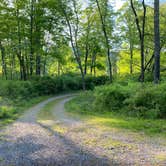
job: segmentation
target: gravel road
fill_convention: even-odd
[[[146,142],[138,141],[134,140],[130,132],[128,133],[120,133],[116,131],[109,131],[107,130],[101,131],[95,126],[90,126],[84,122],[80,121],[77,119],[69,117],[64,110],[64,104],[68,101],[72,99],[73,95],[63,95],[51,98],[38,104],[29,110],[13,124],[0,131],[0,166],[117,166],[130,166],[138,165],[143,166],[165,166],[166,162],[164,161],[159,162],[153,161],[154,154],[161,154],[164,156],[166,153],[166,145],[151,140],[151,139]],[[54,125],[61,125],[67,130],[64,132],[57,132],[51,128],[49,124],[39,123],[37,120],[37,116],[40,111],[45,105],[54,100],[58,100],[58,102],[53,109],[52,112],[55,117]],[[102,143],[110,139],[123,142],[123,145],[117,145],[107,148],[109,147]],[[87,138],[94,140],[96,140],[95,145],[93,141],[92,144],[86,144]],[[134,145],[135,151],[133,150],[132,145]],[[112,143],[115,145],[115,142]]]
[[[54,133],[44,126],[43,126],[37,122],[37,115],[42,108],[48,103],[54,100],[64,98],[70,97],[72,95],[62,95],[64,96],[55,97],[47,100],[37,105],[30,109],[19,119],[16,122],[9,126],[4,130],[0,132],[0,166],[92,166],[96,165],[103,166],[108,165],[108,162],[106,158],[101,158],[87,151],[86,152],[72,141],[58,133]],[[58,115],[62,118],[65,123],[73,123],[69,120],[65,116],[58,111]],[[64,99],[60,105],[58,105],[58,109],[63,109],[64,103],[69,100]]]

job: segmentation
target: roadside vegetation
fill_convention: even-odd
[[[66,74],[58,77],[35,77],[32,79],[28,81],[16,81],[6,80],[0,81],[1,86],[0,89],[0,126],[4,124],[6,124],[13,121],[13,120],[17,119],[20,114],[29,107],[45,99],[50,96],[60,94],[58,93],[70,92],[76,90],[81,90],[82,88],[81,82],[81,78],[78,76],[70,74]],[[105,84],[108,79],[109,78],[105,76],[97,77],[90,77],[90,76],[85,79],[86,80],[86,84],[88,89],[93,89],[96,85]]]
[[[17,138],[11,141],[15,144],[12,148],[10,152],[17,150],[22,153],[20,158],[20,153],[11,153],[18,166],[22,160],[22,158],[31,156],[36,161],[31,164],[41,165],[37,163],[37,153],[40,152],[42,160],[47,160],[43,155],[49,156],[57,148],[60,155],[63,151],[61,158],[71,157],[63,146],[67,147],[72,143],[65,144],[64,140],[60,141],[63,145],[59,146],[60,150],[50,141],[50,146],[45,145],[48,141],[43,141],[43,147],[40,140],[49,140],[48,132],[36,133],[35,124],[40,128],[45,125],[58,134],[76,141],[74,145],[84,146],[89,148],[93,151],[108,157],[115,154],[116,160],[123,159],[123,164],[111,164],[114,165],[134,165],[133,162],[126,164],[128,159],[135,160],[140,160],[135,165],[150,165],[155,164],[155,161],[149,164],[144,161],[153,160],[158,154],[165,164],[166,159],[164,154],[166,143],[166,70],[166,0],[154,0],[153,2],[149,0],[119,0],[115,1],[111,0],[0,0],[0,129],[19,118],[28,108],[48,98],[50,98],[36,108],[24,115],[27,119],[32,119],[34,123],[23,124],[19,124],[13,131],[12,137],[18,134],[29,138],[27,139]],[[0,148],[0,164],[2,154],[8,154],[8,143]],[[74,92],[79,94],[65,105],[66,113],[64,110],[64,102],[68,101],[68,96],[72,96]],[[56,153],[47,159],[48,161],[46,165],[50,165],[49,160],[56,160]],[[37,136],[37,139],[34,138],[34,148],[30,137]],[[63,100],[63,94],[68,94],[67,99]],[[81,150],[81,155],[85,161],[86,157]],[[41,150],[46,147],[49,150],[44,150],[45,154]],[[6,155],[7,163],[10,155]],[[36,140],[40,142],[40,146],[37,145]],[[79,156],[74,154],[77,161]],[[136,141],[132,137],[138,137]],[[60,95],[59,100],[55,97]],[[20,132],[23,127],[24,132]],[[23,146],[19,144],[23,141]],[[131,154],[136,152],[136,156]],[[151,159],[147,154],[151,154]],[[57,160],[58,164],[62,160]],[[6,153],[3,152],[5,147]],[[30,112],[30,116],[26,116]],[[23,147],[23,151],[19,149]],[[127,157],[124,150],[126,150]]]
[[[166,64],[165,58],[166,52],[166,31],[165,27],[166,17],[166,4],[164,0],[160,5],[159,0],[155,0],[153,4],[149,2],[132,0],[126,1],[117,9],[111,1],[105,0],[91,0],[87,3],[79,0],[60,0],[20,1],[0,0],[0,16],[1,20],[0,33],[0,116],[1,122],[5,121],[9,121],[18,117],[26,105],[30,105],[40,99],[50,95],[56,95],[60,93],[82,90],[93,90],[90,95],[83,97],[80,103],[80,111],[88,114],[95,113],[102,115],[107,114],[134,119],[139,119],[146,124],[146,120],[152,121],[152,127],[146,127],[155,131],[155,121],[161,121],[160,129],[156,129],[163,131],[165,125],[161,125],[166,117]]]
[[[14,121],[21,115],[25,112],[24,111],[36,104],[48,98],[50,96],[40,96],[42,97],[31,98],[33,99],[21,100],[17,99],[17,100],[10,99],[2,97],[0,99],[0,128],[3,127],[8,124]]]
[[[95,88],[95,90],[84,93],[70,101],[66,104],[66,108],[67,112],[71,114],[71,116],[78,116],[83,119],[90,122],[90,123],[112,128],[125,129],[133,131],[148,134],[146,135],[156,136],[160,135],[166,138],[166,122],[165,124],[166,112],[165,102],[166,96],[165,83],[161,83],[160,85],[155,86],[150,83],[143,84],[130,82],[130,83],[121,82],[116,84],[100,86]],[[158,89],[158,91],[155,90]]]

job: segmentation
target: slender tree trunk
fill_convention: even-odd
[[[41,62],[41,58],[39,53],[37,53],[36,60],[36,75],[39,75],[40,77],[41,71],[41,66],[40,68]]]
[[[21,61],[22,65],[20,66],[22,66],[23,80],[27,80],[27,78],[26,69],[24,56],[23,56]]]
[[[6,80],[7,80],[7,71],[5,57],[5,49],[2,44],[0,40],[0,43],[1,55],[2,59],[1,57],[2,61],[2,73]]]
[[[96,58],[94,61],[94,77],[96,77]]]
[[[81,75],[82,81],[82,86],[83,90],[86,90],[85,79],[85,77],[81,61],[80,56],[78,52],[78,48],[77,41],[75,41],[75,45],[74,42],[72,30],[72,27],[70,21],[66,12],[64,8],[63,12],[69,29],[70,39],[70,40],[74,55],[76,59],[77,63],[78,64]],[[77,39],[76,33],[77,35],[77,29],[74,36],[75,40],[78,40]]]
[[[26,67],[27,79],[28,79],[30,75],[29,62],[29,58],[26,53],[25,58],[26,62],[25,65],[26,63]]]
[[[43,68],[43,75],[47,74],[46,73],[46,69],[47,59],[47,53],[45,53],[44,61]]]
[[[154,66],[154,83],[157,84],[159,83],[160,79],[160,26],[159,21],[160,23],[159,18],[159,0],[154,0],[154,55],[155,59]]]
[[[86,48],[85,59],[84,63],[85,67],[84,68],[84,75],[88,74],[87,73],[87,63],[89,51],[88,44],[86,44]]]
[[[91,76],[92,76],[93,68],[93,55],[91,59],[90,72]]]
[[[133,74],[133,47],[131,43],[130,44],[130,74]]]
[[[11,80],[15,79],[14,78],[15,64],[15,56],[16,55],[12,54],[11,67]]]
[[[87,73],[87,62],[89,54],[89,39],[90,25],[90,21],[88,16],[88,20],[87,33],[86,37],[85,50],[85,57],[84,66],[85,64],[84,71],[85,76]]]
[[[101,9],[99,3],[99,2],[100,1],[96,0],[96,2],[98,9],[102,25],[102,28],[104,35],[106,43],[107,51],[107,57],[108,61],[109,73],[110,82],[112,82],[113,81],[112,76],[112,65],[110,57],[110,48],[109,41],[107,33],[105,24]]]
[[[21,33],[21,28],[19,14],[19,9],[17,9],[17,24],[18,32],[17,30],[18,36],[18,47],[17,56],[19,60],[20,66],[20,74],[21,80],[26,80],[27,78],[26,73],[26,69],[24,61],[24,56],[22,55],[21,44],[21,35],[20,31]]]
[[[140,81],[143,82],[144,82],[144,78],[145,77],[144,74],[145,76],[144,72],[145,74],[144,69],[145,58],[144,55],[144,42],[145,41],[141,40],[141,74]]]
[[[145,2],[146,1],[142,0],[143,10],[143,18],[142,31],[141,46],[141,82],[144,82],[144,76],[145,78],[144,74],[145,72],[144,71],[145,61],[145,57],[144,48],[145,50],[144,46],[145,34],[145,30],[146,16],[146,9]]]
[[[31,6],[30,21],[30,74],[32,77],[33,71],[33,61],[34,57],[33,59],[34,55],[34,52],[33,39],[34,23],[34,0],[31,0]]]
[[[86,51],[85,60],[84,64],[85,62],[84,66],[85,64],[84,71],[84,75],[88,74],[87,73],[87,65],[88,55],[88,51]]]
[[[36,75],[40,76],[41,74],[41,54],[40,56],[41,52],[40,54],[41,46],[41,41],[40,37],[41,39],[40,32],[41,34],[41,30],[39,26],[40,25],[36,25],[36,32],[38,35],[36,37],[36,43],[37,47],[36,52]]]
[[[144,71],[145,62],[144,47],[145,31],[146,15],[146,9],[145,2],[146,1],[142,0],[143,12],[143,19],[142,28],[140,25],[140,21],[137,14],[136,10],[133,3],[133,0],[130,0],[131,7],[133,11],[135,18],[135,20],[137,28],[139,35],[140,42],[141,52],[141,74],[140,81],[143,82],[144,82],[144,73],[145,69]]]
[[[96,61],[96,53],[94,52],[91,58],[90,74],[91,73],[91,76],[93,74],[93,71],[97,71],[95,70],[95,66],[96,66],[95,60]],[[94,72],[95,73],[95,72]]]

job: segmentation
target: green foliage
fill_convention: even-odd
[[[23,106],[27,104],[27,100],[31,100],[39,96],[55,95],[56,94],[68,91],[79,90],[83,89],[82,88],[81,76],[70,74],[65,74],[65,75],[54,77],[47,76],[43,77],[34,77],[32,80],[28,81],[1,81],[0,84],[1,84],[0,91],[0,96],[4,96],[3,97],[0,101],[1,106],[0,109],[0,118],[3,119],[14,118],[20,110],[20,107],[25,107]],[[108,78],[104,76],[98,77],[91,77],[89,76],[85,78],[85,80],[87,89],[93,89],[95,85],[104,84],[108,79]]]
[[[65,91],[77,90],[81,90],[82,88],[82,86],[81,77],[76,75],[69,74],[65,74],[65,75],[54,77],[47,76],[41,77],[34,77],[32,80],[28,81],[1,81],[0,94],[0,96],[8,97],[14,99],[20,98],[23,99],[27,99],[33,97],[44,95],[52,95]],[[109,78],[105,76],[95,77],[91,77],[89,76],[85,78],[86,88],[88,89],[92,89],[95,87],[94,86],[106,83],[106,82],[108,79]]]
[[[0,109],[0,119],[9,118],[11,118],[13,115],[14,114],[17,112],[13,107],[3,106],[1,106]]]
[[[83,115],[93,113],[92,104],[94,100],[93,96],[92,98],[92,92],[90,91],[86,91],[88,92],[80,93],[78,97],[75,98],[66,103],[65,107],[69,113],[75,112],[73,113],[77,112],[76,111],[81,114]]]
[[[60,79],[62,83],[61,85],[62,87],[60,88],[64,91],[73,90],[80,90],[82,87],[81,82],[81,78],[77,76],[69,75],[64,75],[58,78],[59,79]]]
[[[35,94],[35,92],[32,82],[28,81],[1,81],[0,96],[7,97],[14,100],[19,98],[24,99],[26,99],[37,96],[37,94]]]
[[[119,84],[114,84],[110,85],[106,85],[99,87],[97,87],[94,91],[94,100],[93,104],[94,106],[94,110],[96,110],[101,112],[107,111],[116,112],[121,114],[125,114],[129,116],[134,116],[144,118],[166,118],[166,103],[165,105],[166,97],[166,88],[165,90],[166,85],[165,83],[159,84],[161,85],[155,86],[151,83],[139,84],[140,83]]]
[[[42,95],[47,95],[56,94],[57,92],[56,84],[55,79],[51,78],[53,77],[48,77],[49,76],[45,77],[39,77],[38,81],[31,82],[34,84],[34,92],[35,90],[37,94]]]
[[[134,117],[130,117],[123,114],[118,114],[115,112],[104,112],[98,111],[94,108],[92,104],[94,100],[93,96],[93,92],[90,92],[82,94],[71,100],[65,105],[66,111],[70,113],[70,115],[76,117],[80,119],[80,118],[88,122],[92,125],[92,123],[97,125],[99,127],[105,127],[110,128],[110,131],[112,128],[121,129],[125,129],[138,132],[141,132],[141,138],[142,136],[142,132],[146,134],[151,136],[154,135],[158,136],[160,135],[165,137],[166,136],[165,132],[166,124],[164,119],[145,119]],[[151,114],[149,114],[150,118]]]
[[[151,84],[147,84],[146,87],[142,87],[142,89],[138,90],[135,94],[130,96],[125,102],[125,103],[128,107],[127,110],[128,110],[130,114],[136,115],[141,117],[150,118],[166,118],[166,106],[165,101],[166,97],[165,88],[165,83],[162,84],[157,86],[155,86]]]
[[[43,97],[29,98],[28,100],[26,99],[22,99],[18,97],[16,99],[10,98],[1,97],[0,100],[0,128],[9,123],[13,122],[13,120],[17,119],[19,116],[21,114],[28,108],[39,102],[40,102],[48,97],[44,96]]]
[[[114,111],[119,109],[123,107],[123,102],[128,96],[129,95],[124,87],[117,84],[114,85],[106,86],[99,87],[95,89],[94,94],[95,98],[94,105],[96,108],[97,109],[106,111],[110,110]]]

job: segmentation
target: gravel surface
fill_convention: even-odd
[[[145,139],[143,142],[135,139],[135,134],[129,132],[125,133],[121,132],[105,130],[101,130],[96,126],[92,126],[81,121],[70,117],[64,112],[64,104],[72,98],[72,95],[64,95],[52,98],[45,101],[28,110],[20,119],[0,132],[0,166],[114,166],[119,165],[126,166],[130,165],[151,166],[151,165],[158,166],[166,166],[166,161],[162,160],[157,160],[153,157],[158,154],[163,157],[166,153],[166,145],[160,140]],[[52,111],[55,117],[55,121],[51,125],[46,123],[39,123],[37,120],[37,116],[41,109],[48,103],[57,99],[61,99],[55,106]],[[65,129],[63,132],[58,132],[53,126],[57,125]],[[112,141],[112,146],[104,144],[111,139]],[[117,145],[115,147],[115,140]]]
[[[62,95],[64,96],[55,97],[45,101],[37,105],[26,112],[24,116],[23,116],[14,123],[8,127],[4,130],[0,132],[0,166],[83,166],[81,165],[87,166],[102,165],[104,166],[109,164],[106,158],[101,158],[87,151],[85,152],[82,148],[77,145],[71,140],[57,133],[53,133],[52,131],[38,123],[37,122],[37,115],[40,110],[48,103],[56,99],[64,98],[65,97],[69,97],[69,95]],[[58,114],[65,122],[69,122],[66,117],[59,113]],[[65,100],[62,104],[67,100]],[[62,107],[63,109],[63,104]]]

